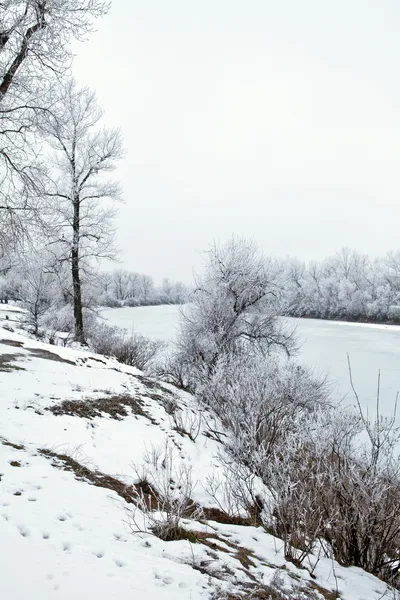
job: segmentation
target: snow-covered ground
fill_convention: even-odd
[[[42,344],[26,337],[17,330],[17,312],[0,304],[0,598],[7,600],[50,600],[134,598],[139,600],[180,599],[192,600],[211,598],[216,588],[239,590],[255,581],[265,584],[280,579],[283,586],[338,590],[343,600],[376,600],[384,596],[385,584],[357,568],[344,568],[322,557],[315,570],[315,579],[304,569],[298,569],[284,559],[282,542],[257,527],[184,519],[187,531],[197,532],[197,544],[187,539],[165,542],[148,533],[133,533],[134,521],[146,529],[146,518],[131,502],[132,484],[138,480],[137,470],[173,456],[173,477],[184,473],[191,482],[191,499],[202,507],[216,506],[216,501],[209,492],[208,478],[213,475],[224,477],[218,458],[224,447],[210,435],[219,425],[209,413],[200,414],[193,397],[151,380],[135,369],[87,352]]]

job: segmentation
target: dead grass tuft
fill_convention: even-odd
[[[208,521],[214,521],[223,524],[228,524],[246,526],[254,526],[256,523],[252,517],[243,517],[236,515],[232,515],[220,509],[220,508],[213,507],[211,508],[203,508],[204,519]]]
[[[23,450],[26,448],[22,445],[16,444],[7,440],[1,439],[0,437],[0,443],[5,446],[11,447],[17,450]]]
[[[124,417],[128,416],[130,408],[133,414],[150,418],[148,414],[143,409],[143,405],[140,398],[127,395],[112,395],[105,398],[90,400],[65,400],[59,404],[53,406],[48,409],[55,415],[67,415],[90,419],[103,416],[107,413],[112,419],[120,420]]]

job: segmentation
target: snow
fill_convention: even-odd
[[[147,381],[138,370],[82,350],[51,346],[29,339],[21,332],[1,328],[1,324],[9,326],[2,318],[0,329],[0,598],[16,600],[82,599],[87,597],[99,600],[117,598],[189,600],[208,598],[216,587],[235,589],[240,582],[250,582],[249,575],[236,557],[237,547],[245,547],[251,554],[250,575],[267,584],[278,571],[289,586],[299,577],[304,584],[313,582],[307,570],[299,569],[284,559],[282,541],[257,528],[208,522],[184,521],[186,529],[208,532],[218,537],[216,549],[185,540],[165,542],[149,534],[131,533],[132,506],[112,489],[93,485],[63,467],[63,463],[42,453],[42,449],[71,457],[92,471],[98,470],[129,484],[136,480],[135,467],[143,464],[143,456],[153,448],[170,448],[174,458],[174,469],[189,469],[193,482],[193,500],[204,506],[217,505],[208,492],[207,478],[214,473],[224,476],[217,457],[223,446],[206,435],[208,428],[220,427],[209,412],[202,414],[195,440],[178,432],[172,416],[166,412],[162,398],[172,394],[179,407],[180,421],[189,427],[199,413],[193,398],[168,386]],[[377,600],[385,593],[385,584],[359,569],[342,567],[323,557],[315,568],[316,583],[330,590],[338,588],[343,600]],[[129,395],[141,404],[142,412],[127,408],[127,415],[117,419],[106,413],[91,418],[50,412],[65,400],[93,402],[113,395]],[[1,305],[1,314],[16,317],[18,311]],[[207,564],[207,572],[197,567]]]

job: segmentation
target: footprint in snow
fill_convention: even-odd
[[[18,529],[21,535],[21,536],[25,537],[29,537],[30,533],[29,529],[26,526],[22,525],[17,527],[19,528]]]
[[[125,562],[119,559],[114,559],[115,564],[119,567],[123,567],[125,566]]]
[[[61,514],[57,516],[58,520],[63,522],[68,520],[69,516],[70,515],[65,514]]]
[[[96,557],[100,559],[101,558],[105,555],[104,554],[102,551],[97,551],[99,552],[94,552],[94,554]]]
[[[48,539],[50,538],[50,532],[46,531],[43,531],[42,534],[43,539],[47,540]]]
[[[71,548],[71,544],[68,542],[64,542],[63,545],[63,551],[68,552],[70,552]]]

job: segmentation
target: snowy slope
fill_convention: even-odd
[[[282,586],[313,588],[317,598],[329,597],[326,591],[338,590],[343,600],[370,600],[382,598],[386,588],[382,582],[358,569],[346,569],[326,559],[320,559],[313,580],[308,572],[285,561],[281,541],[268,534],[261,528],[187,519],[183,522],[186,530],[196,532],[197,544],[187,539],[165,542],[148,533],[132,533],[133,522],[146,524],[146,518],[132,505],[130,491],[144,463],[155,462],[167,454],[174,457],[174,473],[184,473],[191,479],[191,499],[203,507],[216,506],[216,501],[209,493],[208,476],[224,476],[217,457],[224,447],[213,438],[212,432],[220,427],[210,413],[200,413],[193,398],[168,386],[150,380],[137,370],[88,352],[46,345],[28,338],[16,330],[10,332],[9,325],[16,325],[16,314],[8,307],[1,306],[0,337],[0,597],[9,600],[36,600],[81,598],[188,599],[211,598],[217,588],[240,591],[257,581],[263,584],[280,580]]]

